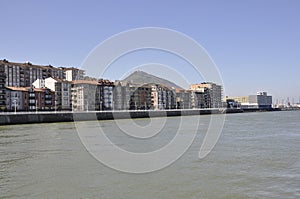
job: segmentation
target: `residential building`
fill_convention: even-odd
[[[99,84],[99,94],[100,106],[100,110],[112,110],[114,105],[113,101],[114,99],[114,95],[113,97],[114,91],[114,82],[109,81],[109,80],[100,79],[98,82]]]
[[[72,80],[71,91],[71,102],[72,102],[71,106],[73,111],[83,111],[96,110],[100,110],[100,97],[99,82],[97,81],[77,80],[73,81]]]
[[[171,109],[175,109],[176,107],[176,96],[175,89],[171,89],[165,86],[156,84],[152,84],[151,87],[151,103],[152,109],[157,110]]]
[[[29,111],[36,111],[38,110],[37,101],[38,101],[37,98],[36,93],[35,95],[34,88],[32,87],[28,89],[29,99]]]
[[[29,88],[27,87],[7,87],[6,94],[6,110],[9,111],[25,111],[29,110],[29,94],[28,92]]]
[[[130,106],[129,107],[130,99],[130,90],[129,85],[128,83],[124,83],[116,80],[114,84],[113,103],[114,101],[114,110],[129,110]]]
[[[132,110],[146,110],[151,109],[152,105],[151,100],[151,86],[147,85],[140,86],[131,84],[130,87],[130,98],[129,109]]]
[[[38,79],[36,80],[32,83],[32,86],[35,88],[45,88],[45,79]]]
[[[176,91],[176,108],[179,109],[189,109],[193,108],[191,106],[191,92],[190,90],[178,89]]]
[[[51,77],[45,79],[45,87],[49,88],[51,91],[55,92],[55,110],[71,110],[71,82],[69,81],[57,79],[55,79]]]
[[[211,106],[211,101],[209,92],[207,88],[204,88],[196,90],[191,90],[191,108],[193,109],[210,108]]]
[[[33,82],[38,79],[44,79],[48,77],[53,77],[63,79],[64,77],[64,70],[60,68],[56,68],[50,65],[47,66],[35,65],[29,62],[23,63],[19,63],[9,62],[6,60],[0,60],[0,65],[4,65],[4,71],[6,75],[6,86],[17,87],[30,87]]]
[[[6,76],[4,66],[4,64],[0,64],[0,111],[4,111],[6,108],[6,87],[5,89],[6,81]]]
[[[54,110],[55,106],[55,92],[54,92],[47,88],[31,88],[30,92],[28,93],[32,93],[32,89],[35,96],[35,109],[38,111],[50,111]]]
[[[64,68],[65,72],[65,80],[69,81],[82,80],[84,79],[85,72],[83,72],[85,71],[77,68],[71,67],[73,68]]]
[[[42,80],[50,77],[63,80],[67,79],[71,81],[75,80],[79,80],[83,79],[84,74],[84,70],[79,69],[75,68],[71,68],[59,67],[57,68],[50,65],[45,66],[39,65],[35,65],[29,62],[24,63],[20,63],[10,62],[4,59],[5,60],[0,60],[1,67],[4,67],[4,72],[6,76],[6,86],[15,87],[29,87],[38,79]]]
[[[44,111],[48,110],[49,111],[53,110],[55,97],[53,92],[49,89],[45,88],[15,87],[7,87],[7,91],[6,93],[7,97],[6,104],[6,110],[9,111]]]
[[[222,86],[211,82],[203,82],[205,83],[198,84],[194,84],[190,85],[190,90],[204,92],[206,92],[207,95],[210,95],[205,98],[210,99],[210,102],[207,102],[207,103],[209,106],[205,108],[218,108],[222,107]],[[201,89],[205,88],[208,89],[204,91]]]

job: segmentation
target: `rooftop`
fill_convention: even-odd
[[[88,84],[95,85],[99,85],[99,82],[97,81],[81,80],[75,80],[70,83],[77,85],[78,84]]]
[[[0,60],[0,65],[4,64],[7,65],[15,66],[26,67],[30,67],[46,69],[50,69],[66,71],[67,70],[82,70],[74,67],[55,67],[51,65],[39,65],[33,64],[30,62],[21,63],[11,62],[5,59],[2,60]]]

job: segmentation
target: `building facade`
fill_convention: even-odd
[[[32,90],[35,96],[35,107],[32,107],[36,109],[34,110],[41,111],[53,111],[55,108],[55,92],[54,92],[47,88],[34,88],[30,91],[31,95],[32,94]]]
[[[147,110],[151,109],[152,105],[151,94],[151,86],[147,85],[140,86],[130,85],[130,96],[129,109],[132,110]]]
[[[272,96],[270,96],[266,93],[268,92],[258,92],[256,93],[258,94],[254,95],[235,97],[226,97],[227,102],[228,101],[232,101],[238,103],[237,107],[239,107],[243,109],[268,109],[272,108]]]
[[[84,70],[75,68],[71,68],[36,65],[29,62],[23,63],[18,63],[10,62],[4,59],[0,61],[0,111],[11,110],[15,109],[20,110],[70,110],[77,111],[100,110],[157,110],[176,109],[217,108],[222,107],[222,86],[209,82],[198,84],[191,84],[189,90],[177,90],[161,85],[153,83],[144,85],[124,84],[119,81],[112,82],[108,80],[91,78],[84,77]],[[255,96],[248,96],[247,100],[248,106],[257,104],[257,107],[269,107],[270,97],[266,97],[266,93],[263,92]]]
[[[194,109],[198,109],[209,108],[212,106],[210,105],[211,101],[210,96],[206,88],[203,88],[202,91],[197,90],[197,91],[192,90],[191,93],[191,108]]]
[[[191,91],[189,90],[181,90],[177,89],[176,92],[176,108],[179,109],[189,109],[193,108],[191,106]]]
[[[6,96],[6,110],[9,111],[25,111],[29,110],[29,88],[21,87],[7,87]]]
[[[100,106],[100,110],[110,110],[114,109],[114,89],[114,82],[112,82],[108,80],[100,79],[98,83],[99,87],[99,94]]]
[[[73,81],[72,80],[71,89],[71,103],[72,111],[89,111],[100,110],[100,96],[99,83],[100,82],[96,81],[77,80]]]
[[[152,84],[151,87],[151,108],[155,110],[174,109],[176,108],[176,94],[175,89],[171,89],[165,86],[156,84]]]
[[[272,96],[268,96],[267,92],[257,92],[257,94],[255,95],[249,95],[249,103],[247,104],[242,105],[242,108],[253,108],[264,109],[268,109],[272,108]]]
[[[5,71],[4,64],[0,64],[0,111],[5,111],[6,109],[6,87],[5,89],[6,83],[6,76]]]
[[[73,68],[64,68],[65,74],[65,80],[69,81],[82,80],[84,79],[85,72],[83,72],[85,71],[77,68],[71,67]]]
[[[9,111],[52,111],[54,108],[55,93],[50,90],[51,89],[44,88],[22,87],[7,87],[7,91],[6,93],[7,97],[6,104],[6,110]]]
[[[123,83],[120,81],[115,81],[114,84],[114,91],[113,98],[114,106],[114,110],[129,110],[130,106],[130,91],[129,84],[127,83]]]
[[[50,89],[51,91],[55,92],[55,110],[71,110],[71,82],[65,80],[55,79],[51,77],[45,79],[45,87]]]
[[[6,86],[17,87],[30,87],[33,82],[38,79],[44,79],[48,77],[53,77],[63,79],[64,77],[64,70],[60,68],[56,68],[50,65],[48,66],[34,65],[29,62],[23,63],[19,63],[9,62],[6,60],[0,60],[0,64],[5,66],[4,67],[4,71],[6,75]]]
[[[204,92],[208,101],[209,98],[210,102],[206,102],[206,103],[208,107],[204,107],[207,108],[219,108],[223,106],[222,99],[222,86],[211,82],[203,82],[205,83],[198,84],[194,84],[190,85],[190,90]],[[205,89],[207,90],[202,90]]]
[[[31,87],[32,83],[39,79],[43,80],[49,77],[64,80],[69,79],[69,81],[78,80],[82,80],[84,75],[84,70],[78,69],[76,68],[54,67],[50,65],[45,66],[39,65],[35,65],[29,62],[24,63],[20,63],[10,62],[4,59],[5,60],[0,60],[0,66],[4,68],[4,72],[6,76],[6,86],[17,87]]]

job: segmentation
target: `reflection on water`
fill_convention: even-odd
[[[187,153],[175,163],[165,169],[152,173],[139,175],[122,173],[108,168],[95,160],[85,149],[81,143],[73,123],[34,124],[28,125],[0,126],[0,198],[139,198],[300,198],[300,125],[299,121],[300,112],[271,112],[267,113],[249,113],[228,115],[222,135],[214,150],[203,160],[196,159],[207,128],[209,116],[201,116],[200,127],[197,137]],[[162,134],[156,135],[149,140],[137,140],[124,134],[116,125],[114,121],[102,121],[98,123],[109,138],[121,147],[125,149],[142,152],[156,149],[168,143],[173,137],[180,118],[168,118],[168,122]],[[134,123],[141,126],[145,126],[149,124],[148,120],[139,119]],[[86,122],[91,130],[97,128],[98,122]],[[196,116],[192,116],[188,118],[192,123]]]

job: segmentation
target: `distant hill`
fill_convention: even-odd
[[[174,87],[176,89],[181,89],[183,88],[179,86],[172,82],[162,78],[152,75],[142,71],[135,71],[124,79],[123,78],[122,82],[127,83],[135,84],[139,85],[148,84],[152,83],[159,84],[166,86],[170,88]]]

